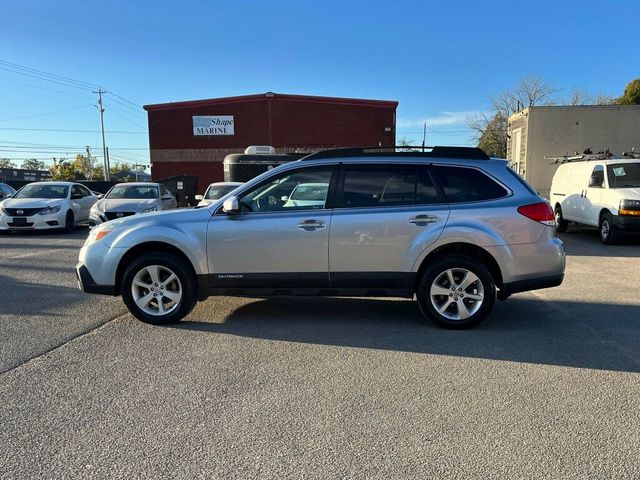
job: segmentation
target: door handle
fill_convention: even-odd
[[[325,226],[325,222],[314,220],[306,220],[298,224],[298,228],[307,231],[311,231],[317,229],[324,228]]]
[[[424,215],[418,215],[410,219],[409,218],[409,223],[420,226],[422,226],[426,225],[430,223],[435,223],[438,219],[438,217],[434,215],[426,215],[422,214]]]

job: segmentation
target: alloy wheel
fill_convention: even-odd
[[[135,276],[131,285],[131,292],[133,299],[140,310],[150,315],[159,316],[166,315],[174,311],[179,305],[183,295],[181,283],[177,276],[171,269],[161,265],[150,265],[142,268]]]
[[[433,306],[438,313],[448,319],[453,320],[464,320],[475,314],[482,306],[484,299],[484,288],[482,282],[476,274],[464,268],[451,268],[436,276],[430,288],[430,300]]]

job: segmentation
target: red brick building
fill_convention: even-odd
[[[200,191],[209,183],[223,180],[223,160],[228,153],[241,153],[249,145],[271,145],[280,153],[354,146],[393,146],[395,142],[395,130],[397,101],[388,101],[279,94],[268,92],[264,94],[148,105],[143,106],[148,113],[150,152],[153,181],[174,175],[187,174],[200,176]]]

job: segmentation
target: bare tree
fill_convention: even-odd
[[[569,93],[569,97],[562,102],[563,105],[577,106],[584,105],[590,105],[594,103],[594,97],[585,90],[581,88],[573,88]]]

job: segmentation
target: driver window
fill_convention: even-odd
[[[300,171],[287,172],[269,181],[246,193],[239,198],[242,212],[265,212],[320,209],[325,208],[332,173],[331,169],[312,169]]]
[[[72,188],[71,194],[72,196],[77,195],[83,196],[83,193],[81,189],[76,185],[75,184]]]

